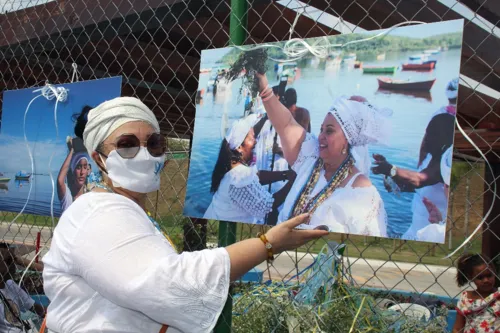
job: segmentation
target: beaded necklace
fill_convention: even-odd
[[[154,219],[153,219],[151,214],[149,211],[145,211],[150,221],[155,227],[167,240],[175,251],[178,252],[178,251],[171,239],[170,239],[166,233],[162,231],[161,227],[158,222]],[[101,182],[99,183],[95,183],[91,190],[97,187],[103,189],[111,193],[117,194],[110,187],[105,184]]]
[[[310,175],[307,182],[303,186],[296,199],[291,211],[292,213],[290,217],[298,216],[303,213],[313,214],[318,207],[328,198],[347,177],[354,162],[353,156],[349,155],[337,170],[332,178],[322,190],[313,197],[309,199],[310,195],[319,179],[321,171],[324,165],[323,159],[318,158]]]

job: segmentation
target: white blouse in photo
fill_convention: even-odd
[[[330,197],[325,200],[314,212],[308,225],[301,225],[300,228],[312,228],[325,224],[331,232],[347,233],[361,235],[383,237],[387,237],[387,217],[383,202],[377,190],[373,185],[366,187],[351,187],[355,180],[361,173],[354,175],[345,187],[337,188]],[[319,156],[319,144],[317,139],[314,135],[307,133],[298,156],[292,168],[297,173],[297,177],[279,215],[279,222],[286,221],[290,216],[292,208],[303,187],[308,181],[315,164]],[[311,194],[311,198],[321,191],[328,183],[324,176],[324,170],[322,170],[319,179]]]
[[[50,332],[62,333],[135,332],[133,333],[158,332],[163,324],[170,325],[166,333],[191,333],[212,331],[227,299],[230,273],[230,260],[227,251],[223,248],[178,254],[165,237],[157,230],[144,211],[134,201],[117,194],[92,192],[82,195],[64,212],[54,232],[50,250],[43,259],[44,267],[43,275],[45,292],[51,302],[48,308],[47,325]]]
[[[262,223],[269,212],[271,212],[274,200],[273,196],[268,192],[266,187],[260,184],[259,179],[256,172],[256,168],[247,166],[240,164],[226,173],[223,178],[218,189],[214,194],[210,205],[206,211],[203,218],[227,221],[251,223]]]

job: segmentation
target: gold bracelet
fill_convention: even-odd
[[[272,262],[274,259],[273,249],[272,245],[268,240],[264,233],[258,233],[257,236],[264,244],[267,251],[268,256],[267,260],[268,262]]]

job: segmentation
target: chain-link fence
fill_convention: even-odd
[[[446,241],[445,245],[336,234],[331,234],[296,251],[279,255],[273,264],[261,264],[232,289],[232,294],[216,328],[217,332],[275,332],[383,332],[389,330],[389,315],[382,310],[393,303],[416,303],[432,310],[431,320],[399,323],[399,331],[443,332],[448,318],[439,311],[454,308],[452,299],[459,296],[461,289],[455,283],[457,255],[447,259],[442,259],[463,242],[481,222],[494,197],[493,187],[499,176],[499,151],[500,107],[497,103],[500,93],[500,8],[495,0],[392,0],[306,1],[228,0],[156,1],[99,0],[93,2],[78,0],[32,1],[0,0],[0,87],[2,91],[70,81],[75,63],[82,81],[121,75],[123,79],[122,96],[137,96],[152,109],[160,122],[162,133],[169,138],[170,160],[163,174],[161,190],[149,196],[148,208],[181,251],[194,251],[226,244],[232,231],[237,240],[255,236],[263,227],[238,224],[235,230],[224,223],[183,217],[183,210],[196,105],[198,101],[201,50],[237,44],[250,44],[388,28],[405,21],[435,22],[465,17],[465,25],[461,63],[461,84],[458,101],[458,121],[474,142],[489,159],[493,173],[468,141],[457,130]],[[2,237],[4,242],[17,244],[18,254],[28,259],[44,245],[50,246],[51,218],[24,214],[11,225],[16,213],[0,212]],[[499,207],[497,202],[485,223],[463,250],[481,253],[499,261],[500,244]],[[25,279],[24,287],[33,296],[44,295],[40,273],[32,272]],[[291,295],[301,294],[308,301],[290,302]],[[11,157],[3,154],[0,160],[0,173],[3,161]],[[314,283],[316,289],[306,286],[308,281]]]

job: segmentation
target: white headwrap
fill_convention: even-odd
[[[363,174],[368,175],[370,171],[370,159],[367,145],[373,143],[385,144],[390,136],[392,125],[390,119],[392,115],[392,110],[378,108],[366,102],[353,101],[344,96],[335,100],[329,112],[334,116],[340,125],[348,142],[351,147],[351,152],[356,161],[356,166]]]
[[[78,152],[80,153],[75,153],[72,157],[70,164],[70,168],[73,173],[74,173],[76,168],[80,162],[80,161],[85,160],[86,160],[88,164],[89,159],[87,154],[82,152]]]
[[[442,177],[445,184],[449,186],[450,184],[451,173],[451,169],[453,154],[453,150],[451,145],[443,154],[441,158],[440,168],[441,174]]]
[[[230,149],[234,150],[242,144],[251,128],[253,127],[258,120],[258,115],[253,114],[243,118],[234,121],[232,125],[227,132],[225,138],[229,145]]]
[[[452,80],[448,83],[448,84],[445,92],[448,99],[456,99],[458,95],[459,81],[459,80],[460,79],[456,78]]]
[[[136,121],[143,121],[148,123],[154,127],[155,131],[160,132],[159,124],[153,112],[143,103],[139,99],[131,97],[120,97],[104,102],[88,112],[88,120],[83,135],[83,142],[89,154],[95,151],[99,144],[103,142],[114,130],[126,123]]]

